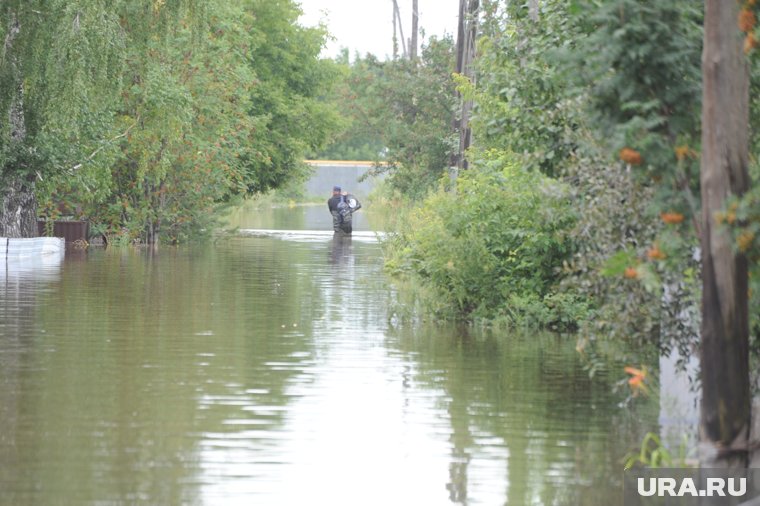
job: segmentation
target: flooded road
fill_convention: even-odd
[[[478,333],[455,326],[404,324],[398,316],[398,294],[383,276],[381,248],[371,233],[340,241],[322,233],[258,234],[235,237],[212,245],[160,249],[157,253],[134,249],[95,250],[66,257],[63,263],[5,270],[0,285],[0,505],[102,504],[295,505],[313,504],[378,505],[570,505],[622,504],[622,456],[657,424],[657,408],[632,413],[619,407],[626,393],[613,394],[610,378],[590,380],[575,350],[575,339],[549,334]],[[240,229],[329,230],[330,218],[324,206],[242,212],[233,218]]]

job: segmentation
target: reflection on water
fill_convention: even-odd
[[[332,243],[330,251],[330,264],[339,267],[347,266],[353,261],[352,240],[352,236],[345,236],[338,234],[333,234]]]
[[[62,257],[58,255],[47,255],[34,258],[15,258],[4,259],[0,268],[0,504],[14,504],[13,494],[4,494],[3,489],[15,482],[17,470],[26,449],[21,442],[15,439],[17,427],[28,422],[24,415],[24,400],[26,395],[18,381],[19,371],[35,367],[28,342],[37,314],[37,298],[39,294],[51,289],[53,284],[59,280]],[[32,504],[32,498],[20,503]]]
[[[313,504],[564,504],[605,505],[621,503],[620,458],[656,421],[656,411],[630,416],[605,380],[589,381],[570,340],[552,335],[477,334],[452,326],[396,326],[388,316],[396,295],[383,279],[381,249],[376,242],[326,236],[320,240],[277,237],[242,237],[212,246],[162,250],[152,253],[134,250],[90,251],[86,257],[67,259],[55,278],[21,280],[3,296],[0,349],[0,505],[75,504],[239,504],[286,505]]]

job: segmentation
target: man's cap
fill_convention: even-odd
[[[341,191],[341,187],[339,186],[334,186],[333,188],[333,192],[339,192]]]

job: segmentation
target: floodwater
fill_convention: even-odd
[[[371,233],[361,233],[350,240],[334,240],[329,233],[245,234],[248,229],[329,230],[331,221],[324,206],[265,211],[243,210],[232,217],[242,235],[210,245],[161,249],[157,252],[128,248],[69,254],[61,264],[8,266],[0,277],[0,504],[5,505],[442,505],[622,505],[622,457],[649,430],[656,429],[657,412],[619,407],[626,393],[613,393],[613,377],[590,380],[574,347],[574,338],[547,334],[477,333],[461,327],[401,322],[398,295],[383,276],[381,248]]]

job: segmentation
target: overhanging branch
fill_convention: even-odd
[[[90,161],[101,151],[106,147],[115,141],[119,139],[127,136],[131,130],[135,126],[139,123],[140,117],[138,116],[133,124],[128,127],[124,132],[110,139],[102,145],[95,150],[82,161],[78,163],[69,169],[68,170],[69,174],[73,174],[77,170],[81,168],[84,164]]]

